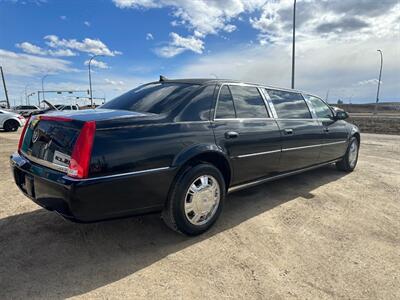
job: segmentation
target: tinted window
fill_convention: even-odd
[[[182,121],[189,121],[210,120],[210,112],[213,100],[215,85],[210,85],[201,88],[197,91],[190,97],[191,99],[189,103],[183,108],[179,119]]]
[[[299,93],[275,90],[270,90],[266,89],[271,99],[277,114],[279,118],[286,119],[311,119],[311,114],[305,101],[301,94]]]
[[[236,86],[230,86],[230,87],[234,101],[236,112],[238,118],[264,118],[268,117],[267,111],[263,100],[261,96],[256,87]]]
[[[234,118],[236,117],[235,112],[235,108],[233,103],[233,99],[230,90],[228,86],[225,85],[221,88],[220,92],[217,107],[216,117],[217,119],[228,118]]]
[[[332,112],[328,105],[320,99],[316,97],[308,95],[306,95],[306,96],[309,102],[310,100],[311,105],[315,112],[318,118],[329,118],[333,117]]]
[[[165,83],[153,83],[141,86],[130,91],[120,96],[101,106],[101,108],[127,110],[141,112],[146,112],[158,114],[168,112],[174,108],[190,93],[196,89],[198,85],[179,83],[167,82]]]

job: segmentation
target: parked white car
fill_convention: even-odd
[[[17,131],[19,127],[23,127],[24,126],[26,121],[24,117],[19,114],[12,112],[4,110],[0,110],[0,129],[4,129],[6,131]]]
[[[39,110],[39,107],[38,107],[34,105],[21,105],[13,108],[13,112],[14,112],[23,116],[26,117],[30,116],[32,112]]]

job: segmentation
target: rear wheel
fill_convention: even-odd
[[[167,226],[174,230],[187,235],[197,235],[202,233],[209,229],[215,222],[219,216],[222,210],[223,202],[225,195],[225,183],[221,172],[214,166],[206,163],[202,163],[193,167],[189,167],[179,174],[175,182],[164,210],[162,216]]]
[[[15,120],[7,120],[4,124],[4,130],[8,132],[13,131],[17,131],[19,126],[19,123]]]
[[[352,137],[351,139],[345,155],[340,161],[336,163],[336,165],[337,169],[343,171],[348,172],[352,172],[355,168],[357,164],[358,159],[359,147],[359,142],[357,138],[356,137]]]

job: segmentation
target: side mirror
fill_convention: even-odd
[[[345,119],[349,118],[349,117],[348,113],[341,109],[336,107],[333,107],[334,111],[334,114],[333,119],[336,120],[345,120]]]

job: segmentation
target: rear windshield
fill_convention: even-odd
[[[125,110],[158,114],[167,112],[173,109],[183,98],[196,89],[199,85],[180,83],[152,83],[146,85],[140,86],[120,96],[101,106],[101,108]]]

